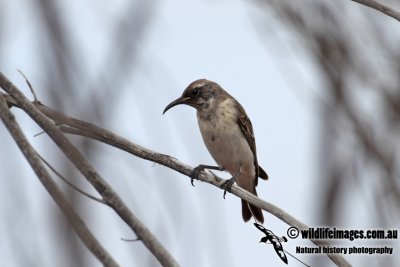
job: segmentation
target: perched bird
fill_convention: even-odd
[[[257,196],[256,188],[258,181],[258,177],[267,180],[268,176],[264,170],[258,165],[255,140],[251,122],[241,104],[224,90],[217,83],[204,79],[200,79],[191,83],[184,91],[181,97],[170,103],[164,110],[163,114],[168,110],[173,107],[180,104],[185,104],[191,106],[197,110],[197,115],[198,123],[203,140],[208,150],[218,165],[218,167],[206,165],[199,165],[195,170],[194,176],[200,171],[207,169],[227,170],[233,177],[225,184],[225,191],[236,181],[237,185]],[[264,222],[263,215],[261,209],[242,200],[242,216],[244,221],[247,222],[253,217],[260,223]]]

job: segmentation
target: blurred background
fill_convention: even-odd
[[[201,140],[194,109],[180,105],[162,117],[162,111],[168,103],[178,97],[189,83],[199,77],[216,81],[244,106],[254,126],[259,162],[270,176],[270,181],[259,181],[259,196],[283,209],[311,227],[329,226],[346,229],[399,229],[400,201],[400,23],[376,11],[348,0],[334,1],[309,0],[207,1],[92,1],[0,0],[0,70],[31,98],[28,87],[16,69],[22,70],[29,79],[43,103],[67,114],[99,125],[150,149],[173,156],[190,165],[215,164]],[[131,209],[151,230],[182,266],[284,266],[271,246],[258,243],[262,235],[251,223],[242,223],[239,199],[229,194],[224,201],[221,190],[200,182],[191,187],[189,179],[169,169],[84,138],[69,136],[121,196]],[[0,126],[0,250],[1,266],[100,266],[71,229],[63,215],[35,176],[5,128]],[[158,266],[158,262],[140,242],[125,243],[121,238],[135,238],[134,234],[113,211],[80,195],[55,178],[72,204],[100,241],[122,266]],[[35,148],[65,176],[88,192],[95,193],[46,135],[32,137],[42,130],[19,110],[12,109]],[[346,259],[355,266],[398,266],[400,241],[368,241],[336,242],[340,246],[394,247],[394,255],[345,255]],[[296,246],[314,246],[311,242],[296,239],[284,244],[285,249],[312,266],[335,266],[325,255],[294,254]],[[266,213],[266,226],[279,236],[286,235],[288,225]],[[384,4],[400,11],[400,3],[395,0],[384,0]],[[289,256],[289,266],[304,266]]]

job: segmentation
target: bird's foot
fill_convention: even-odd
[[[230,189],[236,180],[236,179],[237,178],[233,177],[229,179],[224,182],[221,186],[222,189],[224,189],[223,198],[225,199],[226,194],[229,189],[230,191]]]
[[[194,179],[198,179],[200,172],[204,171],[206,169],[221,170],[221,168],[217,166],[213,166],[201,164],[194,168],[190,175],[191,179],[191,183],[193,187],[194,185]]]
[[[201,171],[204,171],[204,167],[203,169],[201,165],[200,165],[196,167],[192,170],[190,177],[191,177],[191,185],[194,186],[194,181],[195,177],[197,179]]]
[[[233,174],[233,177],[225,181],[221,186],[222,190],[223,188],[224,190],[223,198],[225,199],[226,194],[229,189],[230,191],[230,189],[236,180],[237,177],[240,176],[241,173],[240,168],[234,176]]]

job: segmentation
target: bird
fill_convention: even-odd
[[[286,242],[288,241],[286,237],[284,237],[284,236],[280,238],[274,234],[271,230],[267,229],[261,225],[254,223],[255,226],[261,231],[265,234],[265,236],[261,238],[260,242],[266,243],[270,242],[273,246],[277,254],[280,258],[281,260],[287,264],[288,264],[288,261],[282,245],[281,242]]]
[[[222,186],[225,190],[224,195],[234,182],[242,188],[255,195],[257,195],[256,187],[258,183],[258,177],[267,180],[268,176],[261,166],[258,165],[255,139],[252,124],[244,109],[240,103],[217,83],[206,79],[198,79],[188,85],[180,97],[173,101],[165,107],[163,114],[173,107],[182,104],[189,105],[197,110],[197,119],[199,128],[206,147],[218,166],[205,165],[201,164],[194,169],[192,180],[193,186],[193,177],[205,169],[211,169],[229,172],[233,176]],[[253,217],[257,221],[263,225],[264,219],[261,209],[249,203],[242,199],[242,217],[245,223]]]

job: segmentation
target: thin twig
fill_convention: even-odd
[[[34,102],[36,102],[40,103],[36,95],[32,85],[26,76],[22,71],[18,69],[17,71],[22,75],[26,82],[34,98]]]
[[[400,13],[393,9],[377,2],[372,0],[350,0],[358,3],[360,3],[359,4],[367,6],[372,8],[383,13],[388,16],[389,16],[399,21],[400,21]]]
[[[37,155],[46,166],[54,173],[65,183],[73,189],[85,196],[89,198],[102,204],[108,205],[107,204],[104,200],[93,196],[85,192],[76,186],[71,182],[67,179],[61,174],[49,163],[38,153]]]
[[[28,161],[37,176],[46,189],[65,215],[71,224],[73,228],[81,240],[92,253],[104,266],[115,267],[119,266],[109,253],[105,250],[97,239],[92,234],[85,224],[75,212],[63,195],[61,191],[51,177],[40,160],[37,153],[27,140],[15,119],[14,115],[10,112],[6,103],[2,95],[0,93],[0,116],[3,122],[18,146]]]
[[[45,133],[45,131],[42,131],[38,133],[33,135],[33,137],[36,137]]]

